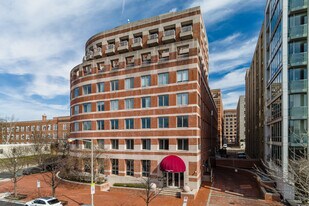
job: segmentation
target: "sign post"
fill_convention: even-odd
[[[185,196],[184,195],[183,204],[182,206],[187,206],[188,198],[189,197]]]
[[[95,194],[95,183],[92,183],[91,186],[91,194]]]
[[[40,180],[37,180],[37,184],[38,194],[39,198],[41,196],[40,193]]]

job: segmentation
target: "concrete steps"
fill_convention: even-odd
[[[162,189],[159,194],[162,195],[168,196],[179,197],[181,196],[182,189],[178,188],[168,188],[166,187]]]

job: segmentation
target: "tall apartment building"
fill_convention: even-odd
[[[236,144],[240,146],[241,148],[245,148],[245,137],[246,139],[245,132],[245,120],[246,116],[245,105],[245,96],[243,95],[242,94],[239,98],[237,106],[237,129],[236,133],[237,132],[236,136],[237,136],[236,140]]]
[[[223,142],[223,108],[222,96],[221,89],[212,89],[211,92],[216,105],[218,116],[218,131],[217,144],[217,148],[222,148]]]
[[[47,115],[42,115],[42,120],[24,121],[16,121],[2,122],[0,123],[1,133],[0,144],[23,144],[32,143],[36,135],[46,139],[47,140],[53,142],[57,142],[61,143],[66,142],[69,135],[70,129],[70,116],[59,117],[55,117],[52,119],[47,119]]]
[[[184,11],[169,13],[120,26],[94,35],[86,42],[84,61],[72,69],[71,74],[71,131],[70,138],[76,142],[72,144],[72,151],[76,154],[81,152],[90,153],[85,139],[92,140],[96,147],[104,156],[96,159],[95,170],[100,173],[107,175],[109,183],[122,182],[136,182],[141,177],[147,176],[164,180],[157,183],[167,187],[182,187],[187,184],[195,193],[199,188],[202,177],[208,166],[207,162],[210,154],[214,153],[217,131],[217,114],[208,83],[208,42],[200,8],[196,7]],[[79,170],[83,170],[85,160],[81,159]]]
[[[237,110],[235,109],[227,109],[229,110],[224,110],[224,141],[223,139],[224,144],[233,145],[237,144],[236,143],[237,137]]]
[[[282,177],[278,179],[277,186],[281,191],[285,199],[294,199],[294,189],[286,183],[288,180],[288,168],[289,158],[295,158],[295,155],[300,155],[308,152],[308,85],[307,81],[308,73],[308,0],[268,0],[265,12],[265,75],[265,88],[266,105],[265,110],[266,114],[265,139],[265,159],[275,168],[279,170],[278,174]]]
[[[264,26],[262,26],[258,39],[253,58],[251,64],[250,69],[247,70],[246,75],[246,87],[245,100],[246,116],[245,120],[246,128],[246,138],[245,140],[246,146],[245,150],[247,155],[251,158],[258,159],[264,159],[264,108],[265,104],[264,93],[264,55],[265,51],[264,40]]]

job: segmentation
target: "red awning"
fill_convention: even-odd
[[[184,162],[180,157],[173,155],[169,155],[162,160],[160,164],[160,169],[163,171],[175,173],[181,172],[185,172],[186,171],[186,167]]]

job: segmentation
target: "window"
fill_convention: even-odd
[[[159,106],[159,107],[164,106],[169,106],[169,96],[167,95],[159,95],[158,98],[159,104],[158,102]]]
[[[80,123],[76,122],[74,124],[74,131],[79,131],[79,124]]]
[[[92,144],[90,140],[88,140],[84,142],[84,149],[91,149],[91,144]]]
[[[159,139],[159,149],[162,150],[169,150],[169,140],[167,139]]]
[[[165,85],[169,83],[169,73],[160,73],[162,74],[158,74],[158,85]]]
[[[119,60],[117,59],[113,60],[111,60],[111,64],[113,71],[115,69],[119,69]]]
[[[188,70],[180,70],[182,71],[177,71],[177,82],[184,82],[188,81]]]
[[[119,81],[118,80],[114,80],[112,81],[111,82],[111,91],[115,91],[119,90]]]
[[[179,93],[181,94],[177,94],[177,105],[188,105],[188,93]]]
[[[111,102],[111,111],[119,110],[118,109],[118,100],[113,100],[109,101]]]
[[[97,111],[104,111],[105,110],[104,103],[103,101],[99,101],[101,102],[97,102]]]
[[[74,96],[74,97],[78,97],[79,95],[79,88],[78,87],[73,90]]]
[[[142,129],[150,128],[152,126],[150,125],[151,121],[150,118],[141,118],[142,124]]]
[[[118,159],[111,159],[112,167],[112,174],[118,175],[119,171],[118,170]]]
[[[126,129],[134,129],[134,119],[130,118],[132,119],[125,119]]]
[[[98,148],[100,149],[104,149],[105,144],[104,139],[97,139]]]
[[[91,94],[91,85],[90,84],[88,85],[84,85],[83,88],[83,93],[84,95]]]
[[[168,128],[169,126],[169,121],[168,117],[158,117],[158,127],[161,128]]]
[[[130,176],[134,176],[134,160],[126,160],[126,175]]]
[[[188,127],[188,116],[178,116],[177,119],[177,127]]]
[[[79,105],[75,105],[73,109],[73,114],[75,115],[79,113]]]
[[[128,78],[126,79],[125,80],[125,89],[129,90],[127,89],[133,89],[134,87],[134,78]]]
[[[113,119],[115,120],[110,120],[111,128],[113,130],[118,129],[119,128],[118,121],[117,119]]]
[[[150,172],[150,167],[151,163],[150,165],[150,160],[142,160],[142,176],[147,177],[149,176]]]
[[[98,171],[100,174],[104,174],[105,172],[105,163],[104,165],[105,159],[98,159]]]
[[[189,150],[188,139],[179,139],[177,140],[178,144],[178,150]]]
[[[147,76],[142,76],[141,79],[141,86],[143,87],[147,87],[151,86],[151,76],[149,75],[145,75]]]
[[[97,123],[97,130],[104,130],[104,120],[98,120]]]
[[[87,103],[83,104],[83,107],[84,113],[91,112],[91,103]]]
[[[99,82],[101,83],[97,83],[97,92],[104,92],[104,82]]]
[[[112,149],[119,149],[119,140],[117,139],[112,139],[111,141],[112,145]]]
[[[133,150],[134,148],[134,140],[132,139],[126,139],[126,149],[129,150]]]
[[[142,108],[147,108],[151,107],[151,98],[149,97],[142,97]]]
[[[83,124],[83,130],[91,130],[91,121],[84,121]]]
[[[142,139],[142,149],[145,150],[150,150],[151,148],[151,140],[149,139]]]
[[[132,98],[128,99],[125,99],[125,109],[133,109],[134,107],[134,99]]]

